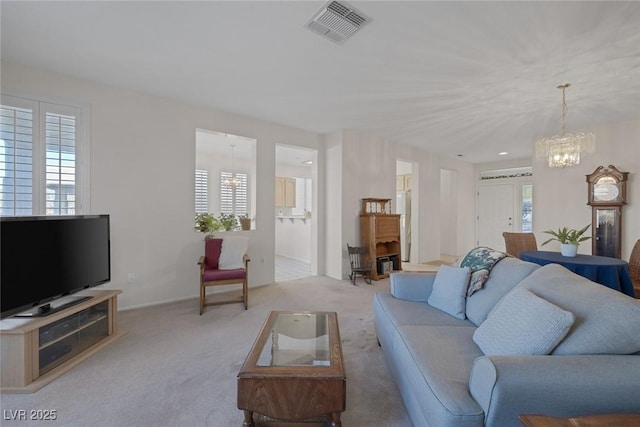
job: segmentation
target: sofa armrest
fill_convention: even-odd
[[[517,422],[519,414],[541,414],[564,417],[606,413],[640,413],[640,399],[638,399],[638,386],[640,382],[640,355],[591,355],[555,356],[482,356],[475,360],[470,377],[470,393],[484,410],[486,426],[498,426],[521,425]]]
[[[390,275],[390,292],[395,298],[412,301],[426,302],[431,294],[436,273],[434,272],[427,272],[415,273],[404,272],[400,273],[394,273]]]

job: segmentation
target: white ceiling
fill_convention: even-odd
[[[373,21],[340,46],[306,29],[304,25],[325,2],[313,1],[81,2],[18,2],[1,0],[1,58],[5,60],[280,123],[320,133],[354,128],[389,140],[415,145],[448,156],[463,155],[462,159],[475,163],[531,156],[533,140],[559,132],[561,92],[555,88],[561,82],[573,83],[567,91],[568,131],[588,130],[603,124],[640,118],[640,2],[518,2],[354,1],[348,2]],[[499,159],[499,151],[510,152]]]

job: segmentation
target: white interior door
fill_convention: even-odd
[[[514,231],[514,197],[515,188],[513,184],[488,184],[488,185],[478,185],[477,214],[477,245],[482,246],[486,246],[498,250],[505,251],[504,239],[502,233],[506,231]]]

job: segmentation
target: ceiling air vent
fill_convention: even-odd
[[[351,36],[363,26],[371,20],[346,4],[335,1],[331,1],[326,4],[307,22],[306,27],[319,34],[337,43],[341,43]]]

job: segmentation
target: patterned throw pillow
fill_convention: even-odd
[[[495,264],[507,256],[507,254],[503,252],[497,251],[487,247],[477,247],[468,252],[461,260],[459,263],[459,267],[469,267],[471,270],[471,276],[469,285],[467,289],[467,296],[471,296],[475,292],[483,287],[489,276],[491,270]]]

